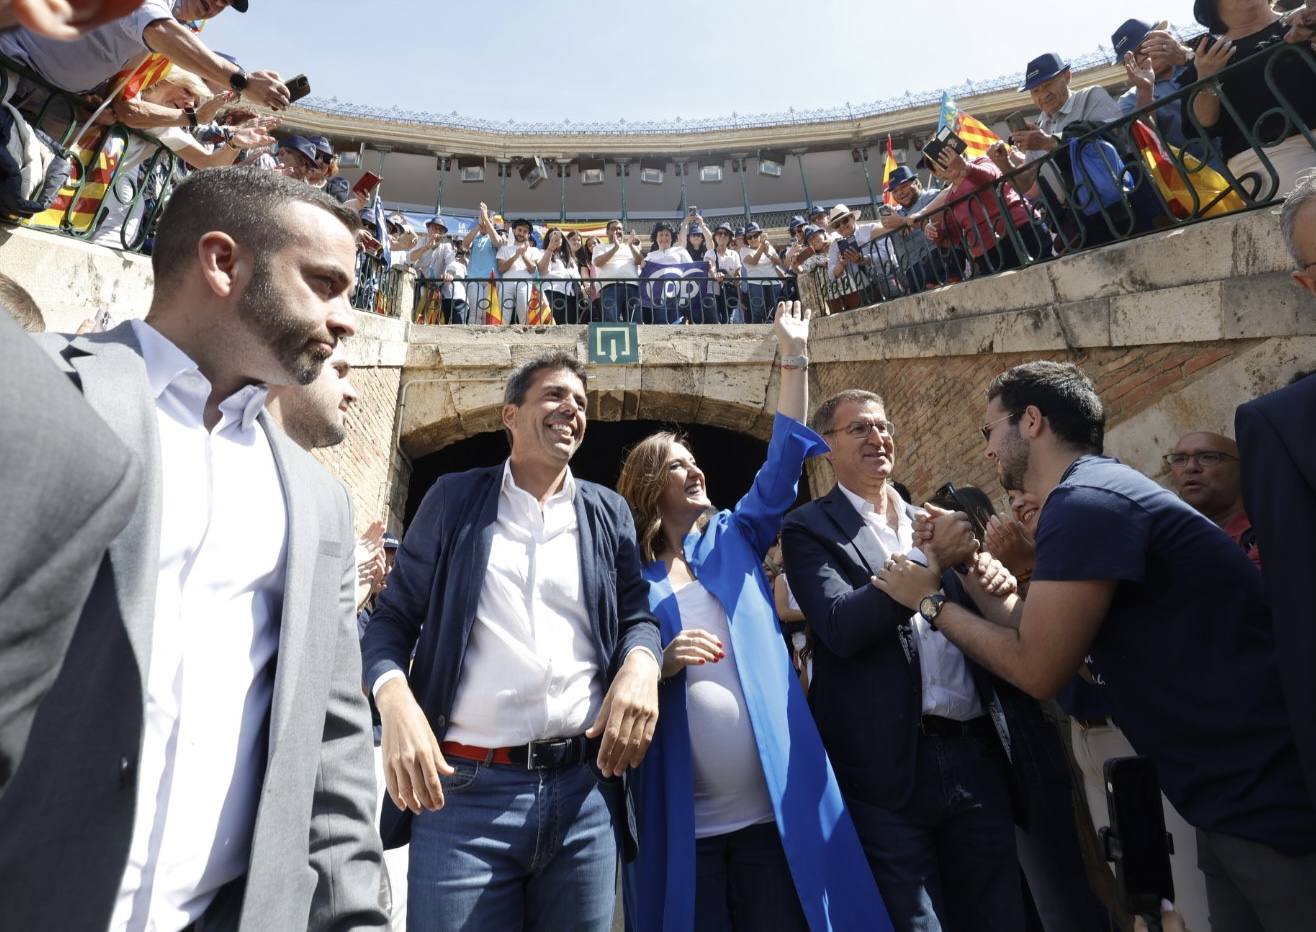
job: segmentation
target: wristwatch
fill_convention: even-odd
[[[932,631],[937,631],[935,621],[946,601],[946,595],[939,593],[934,593],[921,599],[918,605],[918,611],[921,616],[928,624]]]
[[[807,369],[810,361],[808,355],[787,355],[782,357],[781,363],[782,369]]]
[[[198,120],[195,108],[190,106],[182,108],[190,127],[194,128],[198,126]]]
[[[229,76],[229,83],[231,88],[240,94],[246,90],[248,83],[248,75],[243,69],[239,68]]]

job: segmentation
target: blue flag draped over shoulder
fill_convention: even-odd
[[[684,310],[696,305],[701,306],[712,297],[708,264],[701,262],[666,264],[645,262],[640,276],[640,304],[644,309],[661,308],[675,308]]]

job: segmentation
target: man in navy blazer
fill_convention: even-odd
[[[574,356],[553,352],[519,367],[507,384],[501,418],[512,448],[505,464],[441,477],[427,494],[407,533],[362,641],[365,684],[373,693],[382,718],[382,749],[388,792],[380,825],[386,848],[411,841],[407,915],[421,927],[437,929],[609,929],[614,911],[617,846],[634,851],[633,820],[621,777],[642,760],[656,726],[662,649],[641,574],[631,513],[619,494],[573,477],[568,466],[586,431],[585,372]]]
[[[989,711],[1000,712],[990,677],[945,640],[924,618],[922,622],[871,582],[892,556],[913,550],[914,513],[897,495],[888,480],[894,466],[895,444],[881,397],[852,389],[823,402],[810,424],[827,439],[838,484],[831,492],[787,515],[781,537],[787,577],[814,636],[814,666],[808,701],[895,930],[902,932],[948,928],[1023,929],[1025,922],[1015,843],[1010,777],[1001,737]],[[966,600],[955,572],[943,576],[945,598]],[[960,557],[941,561],[956,566]]]
[[[1280,676],[1309,793],[1316,803],[1316,679],[1311,674],[1311,663],[1316,654],[1316,590],[1311,569],[1316,565],[1316,376],[1307,375],[1287,387],[1238,407],[1234,427],[1240,450],[1244,501],[1255,531],[1272,612]],[[1281,229],[1297,269],[1292,275],[1299,286],[1316,296],[1316,173],[1311,173],[1290,194],[1281,213]]]

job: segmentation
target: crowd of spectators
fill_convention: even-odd
[[[973,155],[948,147],[887,177],[876,217],[861,223],[861,211],[817,206],[792,219],[783,242],[774,244],[756,223],[710,225],[695,211],[677,226],[660,220],[644,236],[614,220],[597,236],[520,220],[510,226],[483,208],[472,235],[449,237],[445,220],[435,216],[421,237],[404,214],[368,219],[362,247],[372,279],[360,307],[377,308],[379,267],[410,263],[424,283],[411,316],[424,323],[567,323],[623,319],[651,323],[764,323],[776,300],[806,294],[828,313],[1012,268],[1156,228],[1195,212],[1206,214],[1284,195],[1302,169],[1316,164],[1309,128],[1316,124],[1316,97],[1309,92],[1311,60],[1276,47],[1311,43],[1316,14],[1311,5],[1250,0],[1199,0],[1193,12],[1208,33],[1183,40],[1165,24],[1131,19],[1114,30],[1111,46],[1128,73],[1129,89],[1116,99],[1100,86],[1072,88],[1073,73],[1062,57],[1048,52],[1027,63],[1024,86],[1038,114],[1014,113],[1008,137]],[[51,114],[86,130],[73,144],[75,157],[89,165],[104,151],[117,180],[90,219],[97,241],[150,250],[150,228],[171,186],[193,169],[251,163],[290,175],[361,209],[374,209],[373,187],[349,186],[327,137],[273,135],[292,93],[276,71],[248,69],[205,46],[203,22],[229,9],[245,13],[247,0],[145,0],[133,10],[66,42],[22,26],[0,33],[0,53],[14,65],[6,74],[6,99],[17,122],[44,112],[47,125],[10,129],[24,141],[54,131]],[[6,186],[3,208],[28,217],[57,199],[69,166],[49,147],[27,146]],[[682,278],[703,278],[697,294],[656,302],[640,292],[645,266],[680,265]],[[1181,203],[1170,204],[1142,157],[1149,147],[1171,155],[1159,171],[1179,175]],[[103,130],[113,122],[134,130],[113,152]],[[82,106],[49,108],[47,85],[59,88]],[[158,143],[175,157],[158,158]]]

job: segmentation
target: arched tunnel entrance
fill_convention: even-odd
[[[717,427],[693,424],[681,427],[688,436],[697,461],[704,470],[710,499],[719,508],[731,508],[749,488],[766,455],[767,443],[748,435]],[[625,420],[621,421],[590,421],[584,441],[572,461],[571,467],[575,477],[614,488],[625,453],[632,445],[652,433],[672,428],[672,423],[650,420]],[[508,456],[507,442],[501,431],[478,434],[456,442],[414,461],[405,508],[405,522],[409,525],[424,495],[439,476],[482,466],[496,465]],[[807,482],[802,475],[798,503],[808,501]]]

